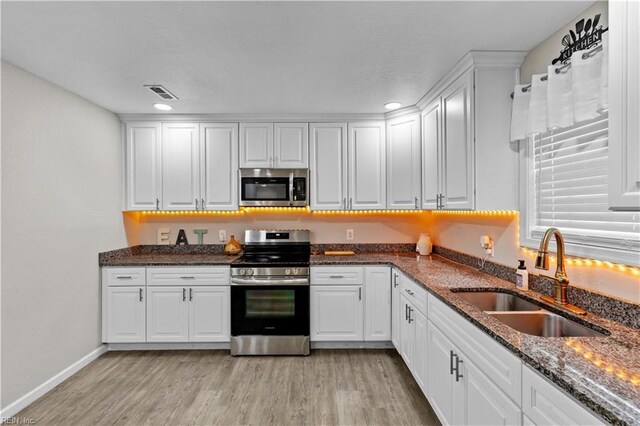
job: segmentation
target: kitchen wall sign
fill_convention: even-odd
[[[609,29],[602,26],[598,26],[600,20],[601,14],[596,14],[594,18],[586,20],[582,19],[575,23],[575,30],[569,30],[569,33],[564,36],[561,43],[564,47],[561,51],[559,56],[552,61],[554,65],[559,62],[564,64],[568,62],[573,52],[583,50],[587,50],[594,46],[598,45],[602,40],[602,35]]]

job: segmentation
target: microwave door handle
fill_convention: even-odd
[[[294,184],[294,173],[292,172],[290,172],[289,177],[289,204],[292,205],[293,205],[294,199],[293,200]]]

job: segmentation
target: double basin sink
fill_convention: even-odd
[[[546,337],[603,337],[607,335],[569,319],[551,312],[518,296],[507,293],[492,291],[456,291],[455,294],[467,302],[477,307],[508,326],[520,332],[531,335]]]

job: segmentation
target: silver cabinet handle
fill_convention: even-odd
[[[329,278],[332,279],[340,279],[345,277],[342,275],[330,275]]]
[[[346,197],[344,197],[342,203],[342,208],[345,209],[346,209]]]
[[[453,361],[454,354],[452,350],[450,350],[450,374],[453,374],[454,370]]]
[[[192,301],[193,299],[193,289],[191,288],[189,288],[189,301]]]
[[[415,294],[411,291],[412,290],[407,289],[405,289],[405,292],[412,296]]]
[[[361,302],[362,298],[362,287],[359,287],[359,299]]]
[[[398,283],[397,284],[398,274],[394,274],[394,287],[397,287]]]
[[[280,157],[277,156],[276,155],[274,164],[277,165],[278,163],[278,158]]]
[[[195,277],[193,276],[180,276],[180,279],[195,279]]]
[[[351,196],[350,198],[349,205],[349,209],[351,210],[353,209],[352,205],[353,207],[353,202]]]
[[[413,312],[413,308],[409,307],[408,312],[408,322],[411,323],[414,321],[411,316],[412,312]]]
[[[196,197],[195,202],[195,209],[198,210],[198,200]]]
[[[159,198],[156,198],[156,210],[160,210],[159,202]]]
[[[132,279],[132,276],[130,275],[123,275],[119,276],[116,276],[117,279]]]
[[[143,288],[139,288],[139,301],[142,302],[143,300]]]
[[[463,376],[459,371],[460,364],[464,363],[463,362],[463,360],[459,359],[457,355],[455,355],[456,357],[456,365],[455,370],[456,378],[456,382],[458,382],[460,378],[463,378]]]
[[[405,320],[408,320],[409,314],[408,316],[408,312],[409,306],[405,304]]]
[[[418,209],[418,198],[416,195],[415,200],[415,209]]]
[[[201,210],[205,210],[205,201],[203,197],[201,200]]]
[[[183,288],[182,290],[183,298],[183,302],[186,301],[186,288]]]

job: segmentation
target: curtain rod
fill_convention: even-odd
[[[601,44],[582,54],[582,59],[586,59],[603,49],[602,44]],[[555,74],[559,74],[570,67],[571,67],[571,63],[569,62],[555,69]],[[521,89],[523,93],[528,91],[531,87],[531,83]],[[548,79],[548,75],[544,74],[541,78],[541,81],[545,81]],[[515,94],[512,92],[510,96],[513,100]]]

